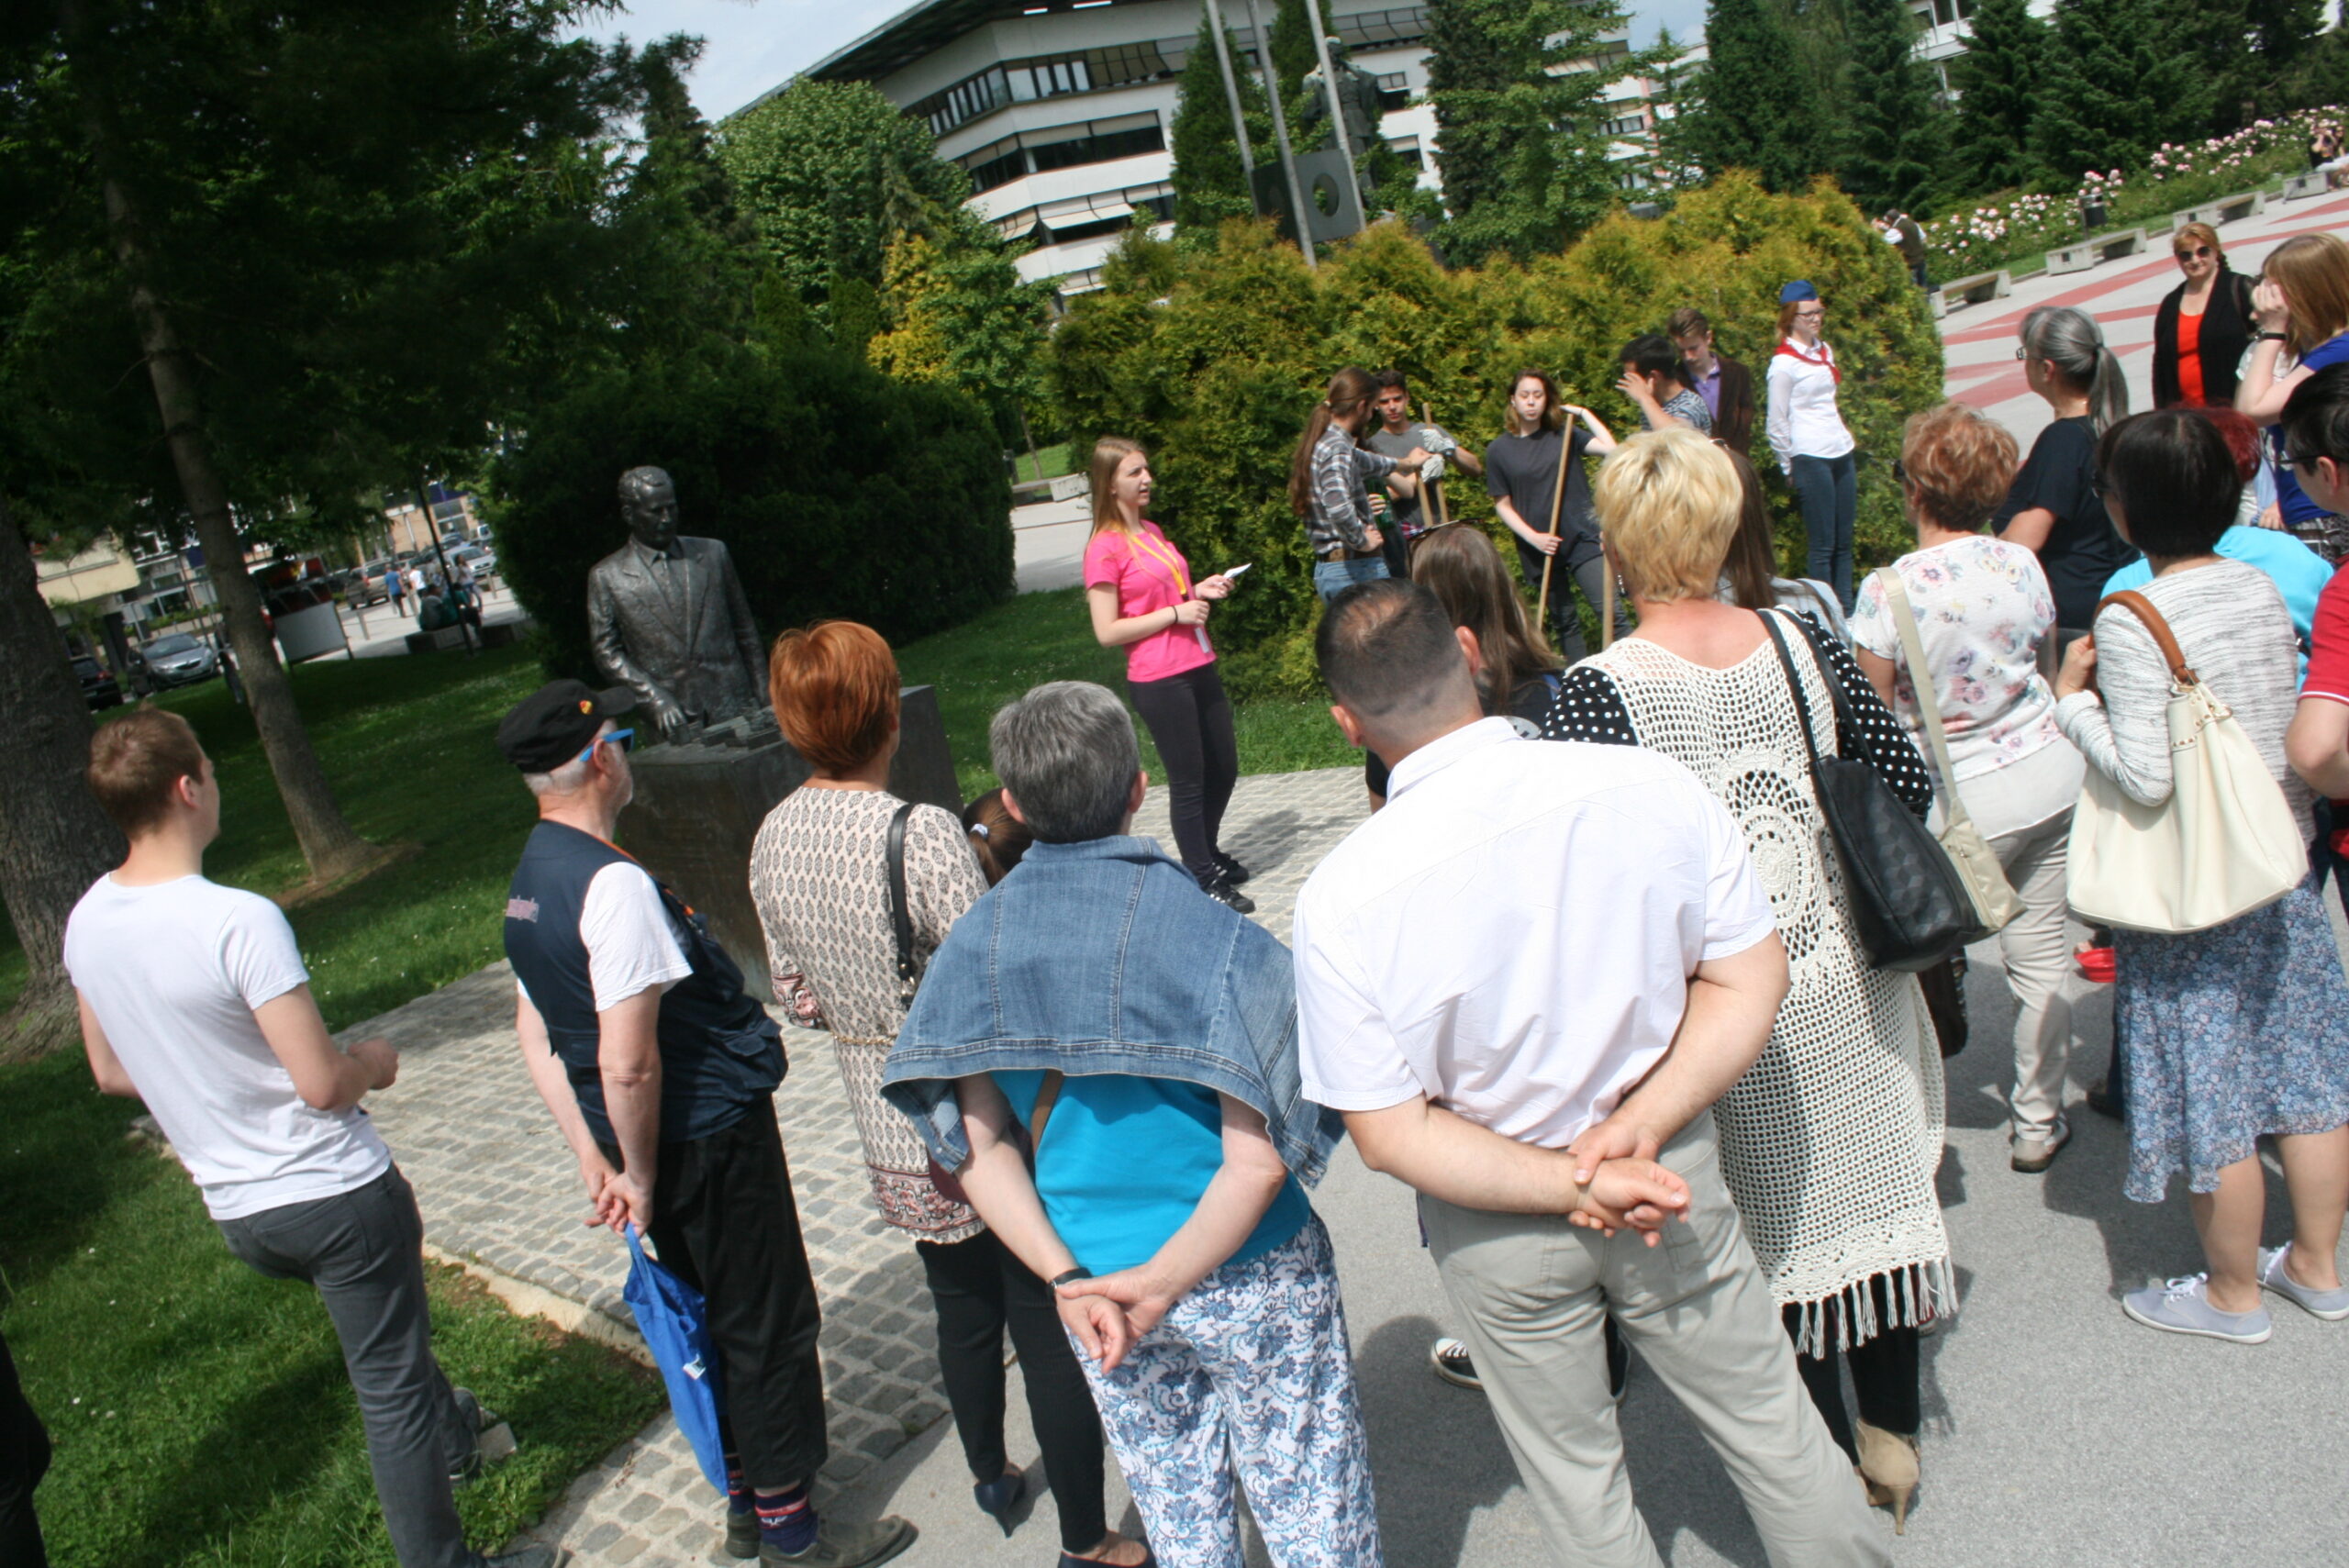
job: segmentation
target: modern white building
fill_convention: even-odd
[[[1009,238],[1037,242],[1018,262],[1024,278],[1056,278],[1064,295],[1098,286],[1100,266],[1128,228],[1139,223],[1166,232],[1172,213],[1170,137],[1177,105],[1176,81],[1199,39],[1203,12],[1199,0],[917,0],[886,23],[807,69],[814,79],[869,82],[900,107],[925,119],[938,139],[939,154],[969,171],[975,192],[972,205]],[[1382,91],[1379,136],[1435,185],[1436,124],[1426,93],[1426,8],[1366,0],[1320,0],[1323,15],[1358,68],[1376,77]],[[1618,157],[1643,160],[1652,122],[1643,85],[1617,105]],[[1237,49],[1234,69],[1252,69],[1254,43],[1248,0],[1219,0]],[[1255,0],[1264,24],[1272,25],[1274,0]]]

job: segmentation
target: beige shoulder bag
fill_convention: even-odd
[[[2080,919],[2132,929],[2173,934],[2207,929],[2280,898],[2308,874],[2307,836],[2254,743],[2188,664],[2171,629],[2150,600],[2132,590],[2107,596],[2097,609],[2118,605],[2136,617],[2153,636],[2171,671],[2171,693],[2165,707],[2174,793],[2159,806],[2138,803],[2091,763],[2072,824],[2067,869],[2068,900]]]
[[[2006,879],[1995,851],[1972,823],[1962,803],[1950,758],[1933,684],[1912,609],[1901,580],[1891,567],[1883,567],[1876,573],[1893,614],[1928,741],[1932,762],[1940,776],[1945,800],[1944,823],[1937,838],[1965,885],[1984,928],[1995,933],[2021,914],[2023,907]]]

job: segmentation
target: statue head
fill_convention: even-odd
[[[633,538],[647,549],[666,551],[676,538],[679,512],[672,480],[664,470],[651,466],[640,466],[626,472],[619,479],[618,492],[621,514]]]

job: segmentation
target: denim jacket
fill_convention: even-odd
[[[970,1153],[952,1080],[986,1072],[1045,1069],[1074,1074],[1121,1074],[1186,1082],[1230,1095],[1264,1116],[1273,1147],[1301,1182],[1317,1183],[1344,1128],[1339,1114],[1304,1101],[1299,1073],[1293,969],[1289,952],[1267,931],[1202,893],[1189,873],[1144,838],[1113,837],[1068,844],[1033,843],[1018,867],[962,916],[934,954],[884,1070],[883,1095],[908,1117],[941,1166],[959,1171]]]

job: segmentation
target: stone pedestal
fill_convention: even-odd
[[[630,758],[636,794],[618,823],[618,843],[709,920],[710,931],[740,967],[750,994],[771,1002],[769,973],[762,929],[749,889],[749,862],[753,840],[768,811],[810,775],[811,768],[785,740],[772,731],[751,745],[694,743],[641,747]],[[935,805],[959,814],[962,803],[934,688],[919,685],[901,692],[901,742],[890,774],[889,789],[900,798]]]

